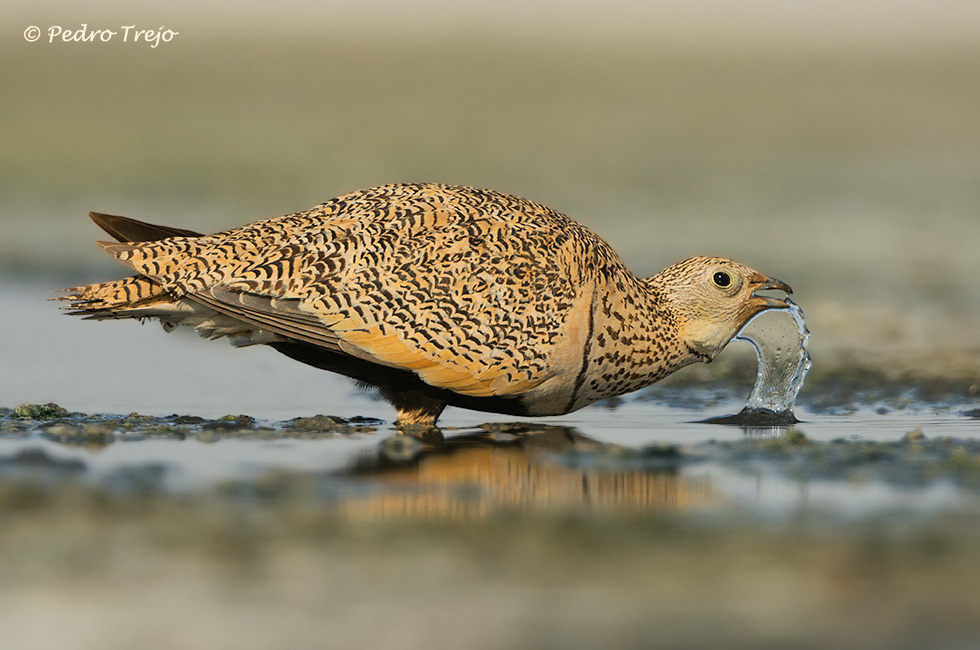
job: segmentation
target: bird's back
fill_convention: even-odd
[[[199,302],[231,316],[247,318],[288,338],[304,340],[375,363],[413,371],[428,384],[473,397],[520,395],[539,387],[551,403],[558,392],[568,408],[592,321],[596,286],[637,282],[611,248],[593,233],[559,213],[531,201],[488,190],[433,184],[398,184],[364,190],[340,197],[303,212],[266,220],[207,236],[170,238],[148,243],[105,244],[104,248],[175,296]]]

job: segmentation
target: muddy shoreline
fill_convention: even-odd
[[[897,526],[869,520],[830,532],[818,523],[703,520],[666,512],[509,511],[483,519],[358,520],[300,501],[222,503],[150,493],[125,496],[77,485],[48,490],[0,480],[0,512],[3,516],[0,622],[11,647],[25,647],[45,637],[44,648],[90,648],[321,647],[325,632],[338,646],[424,648],[574,647],[581,648],[703,647],[724,641],[725,647],[870,648],[968,647],[980,640],[980,607],[973,595],[980,573],[979,519],[940,515],[912,526]],[[58,621],[58,635],[44,635],[51,621]]]
[[[417,437],[398,435],[388,420],[318,415],[268,421],[240,413],[212,419],[183,413],[165,416],[71,413],[53,403],[0,408],[0,577],[0,621],[10,645],[27,647],[56,619],[60,633],[47,636],[46,648],[321,648],[325,632],[340,647],[455,648],[543,647],[724,647],[865,648],[968,647],[980,642],[980,605],[972,595],[980,575],[980,443],[977,400],[965,384],[926,389],[901,384],[867,402],[856,388],[883,380],[860,374],[837,390],[843,398],[795,426],[753,428],[662,422],[672,442],[654,442],[641,432],[629,445],[593,436],[587,422],[639,412],[656,402],[661,419],[678,402],[685,417],[713,400],[736,407],[743,378],[737,371],[699,390],[677,380],[601,409],[581,426],[511,422],[455,427]],[[718,439],[684,442],[686,427],[713,427]],[[879,439],[868,438],[868,418],[897,422]],[[228,467],[195,483],[195,462]],[[832,393],[818,374],[814,394]]]

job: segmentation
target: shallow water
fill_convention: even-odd
[[[796,515],[813,510],[842,515],[965,508],[976,500],[975,478],[980,477],[980,438],[976,422],[950,412],[914,412],[884,417],[871,414],[822,417],[791,429],[719,427],[690,421],[691,411],[646,405],[624,408],[605,426],[583,420],[576,426],[504,424],[442,429],[442,438],[420,442],[398,434],[385,422],[369,422],[355,426],[329,425],[322,431],[295,430],[290,423],[257,422],[243,428],[223,420],[184,425],[154,418],[73,416],[48,423],[6,418],[0,443],[0,476],[11,478],[33,473],[54,480],[77,480],[114,490],[152,489],[181,494],[208,494],[229,484],[261,482],[271,476],[312,479],[324,503],[351,509],[369,493],[372,500],[398,501],[407,513],[436,497],[453,501],[455,490],[470,490],[455,511],[460,514],[512,507],[542,507],[600,502],[611,508],[659,508],[768,516]],[[939,457],[924,481],[915,476],[923,447],[902,447],[879,468],[882,451],[918,429]],[[809,457],[786,456],[795,449],[782,446],[787,436],[805,436]],[[966,484],[959,484],[948,470],[965,457],[968,462]],[[846,446],[852,466],[843,466],[835,455]]]

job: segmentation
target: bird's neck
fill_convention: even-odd
[[[593,401],[631,392],[652,384],[678,369],[699,360],[696,354],[681,343],[677,330],[676,320],[654,279],[637,280],[626,286],[611,287],[599,294],[593,314],[592,334],[586,355],[588,359],[588,382],[583,388],[591,397]]]

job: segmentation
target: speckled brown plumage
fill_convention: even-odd
[[[710,257],[689,258],[646,280],[635,277],[606,242],[564,215],[531,201],[488,190],[433,184],[395,184],[354,192],[301,212],[209,235],[93,213],[96,222],[122,243],[99,243],[106,251],[139,273],[128,279],[67,290],[72,312],[95,318],[159,318],[167,329],[186,324],[211,337],[228,336],[235,345],[268,344],[296,360],[346,375],[376,388],[397,407],[401,424],[433,424],[446,404],[525,416],[569,413],[597,400],[637,390],[692,362],[710,360],[752,316],[766,308],[786,306],[782,301],[754,294],[760,289],[790,289],[732,260]]]

